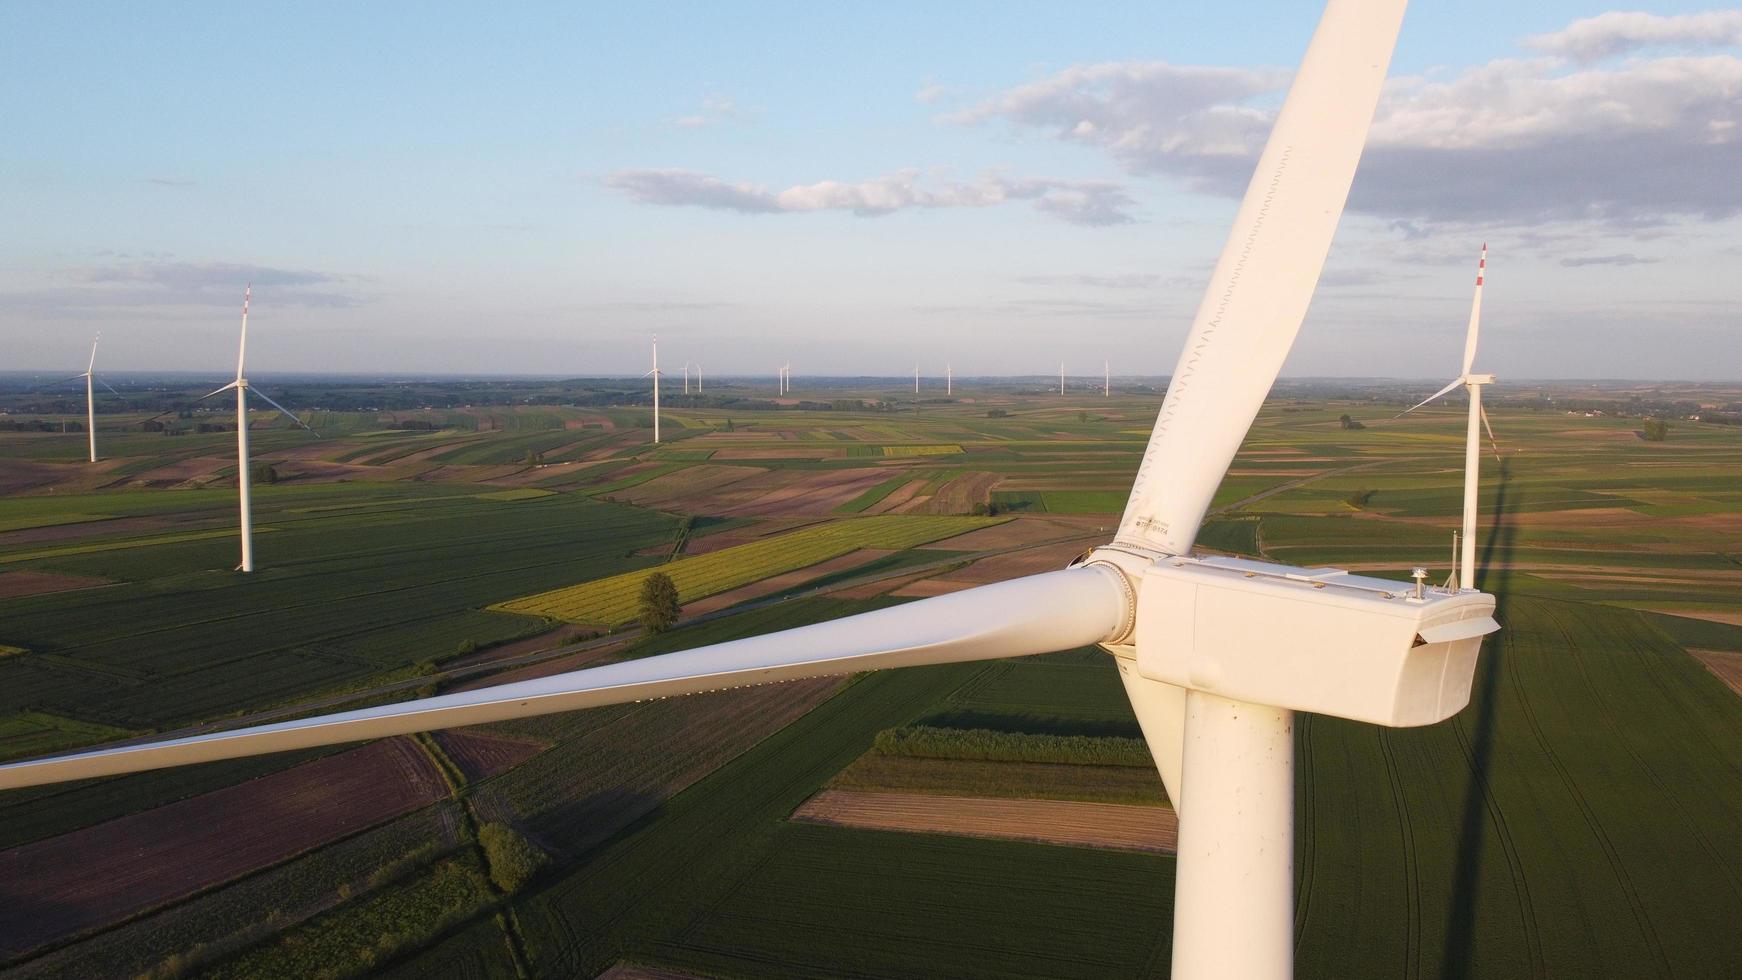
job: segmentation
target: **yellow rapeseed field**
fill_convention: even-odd
[[[961,446],[952,444],[935,444],[931,445],[887,445],[882,447],[883,455],[887,457],[915,457],[959,454],[963,452]]]
[[[818,563],[864,548],[899,550],[997,523],[1001,520],[948,516],[887,515],[846,519],[653,567],[507,601],[491,607],[504,611],[540,615],[575,622],[615,626],[635,617],[641,584],[655,570],[669,575],[678,588],[680,600],[687,602]]]

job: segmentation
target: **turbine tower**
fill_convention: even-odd
[[[1104,361],[1104,398],[1110,397],[1110,361]]]
[[[247,396],[251,387],[245,376],[245,360],[248,316],[251,299],[251,283],[246,287],[242,317],[236,377],[233,382],[202,396],[203,400],[233,389],[237,396],[237,442],[240,545],[241,559],[237,570],[247,573],[254,570],[252,543],[251,482]],[[256,391],[259,397],[300,427],[313,433],[313,429],[298,417],[263,393]]]
[[[1061,360],[1059,372],[1059,393],[1062,397],[1065,393],[1065,366]]]
[[[946,396],[953,396],[953,365],[947,362],[946,365]]]
[[[96,429],[94,407],[94,364],[97,348],[100,338],[100,334],[94,340],[87,370],[84,375],[87,397],[87,424],[89,461],[93,463],[98,461],[95,435]]]
[[[684,393],[686,396],[690,394],[690,372],[691,362],[686,361],[684,367]]]
[[[914,391],[916,395],[920,392],[920,369],[918,364],[916,364],[914,370]]]
[[[661,442],[660,433],[660,392],[659,381],[661,374],[659,368],[657,335],[654,335],[652,341],[652,369],[642,377],[653,377],[653,408],[654,436],[653,441],[656,445]]]
[[[61,379],[43,387],[53,387],[71,381],[82,379],[85,383],[87,398],[87,425],[89,461],[93,463],[98,461],[95,435],[96,431],[94,404],[94,384],[101,384],[111,392],[119,396],[118,391],[94,375],[94,363],[100,338],[100,333],[93,341],[92,349],[86,372]]]
[[[1484,242],[1480,255],[1460,375],[1439,391],[1394,417],[1400,418],[1442,397],[1462,384],[1469,396],[1465,453],[1465,479],[1460,543],[1462,549],[1457,555],[1457,581],[1462,590],[1476,589],[1475,536],[1482,428],[1486,429],[1497,459],[1500,453],[1481,399],[1482,387],[1495,381],[1494,375],[1471,373],[1477,349],[1487,249]]]
[[[1111,654],[1180,819],[1171,972],[1178,979],[1289,977],[1293,950],[1294,712],[1309,711],[1392,727],[1426,725],[1448,718],[1467,705],[1481,638],[1496,629],[1491,595],[1432,589],[1338,571],[1190,554],[1202,519],[1299,331],[1350,188],[1402,18],[1404,0],[1330,0],[1261,155],[1175,369],[1115,537],[1064,568],[787,631],[475,690],[247,728],[0,765],[0,788],[35,785],[757,684],[875,669],[1015,657],[1097,644]]]
[[[701,366],[697,361],[695,365],[696,375],[696,390],[699,395],[703,390],[703,380]]]

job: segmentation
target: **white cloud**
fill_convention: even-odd
[[[1130,222],[1133,201],[1119,183],[1048,178],[1016,178],[990,173],[973,182],[924,179],[916,169],[855,182],[827,181],[772,190],[745,182],[729,182],[710,175],[680,170],[641,170],[616,172],[604,181],[639,203],[670,206],[693,206],[755,214],[831,211],[846,211],[861,216],[880,216],[903,210],[993,206],[1023,200],[1036,209],[1074,224],[1105,225]]]
[[[1447,81],[1399,77],[1387,86],[1350,203],[1351,209],[1377,215],[1419,235],[1437,224],[1474,222],[1530,225],[1561,221],[1599,222],[1617,228],[1635,228],[1682,219],[1721,219],[1742,209],[1742,59],[1727,55],[1638,59],[1607,67],[1576,66],[1561,58],[1507,59],[1472,68]],[[1232,196],[1242,192],[1286,85],[1287,73],[1271,69],[1209,68],[1122,62],[1067,69],[948,118],[963,125],[997,120],[1062,141],[1102,148],[1131,173],[1172,177],[1194,190]]]
[[[926,84],[914,93],[915,101],[925,104],[932,104],[937,102],[951,91],[945,86],[934,84]]]
[[[1562,258],[1559,264],[1565,267],[1606,266],[1629,266],[1639,264],[1651,264],[1660,261],[1659,259],[1639,256],[1632,253],[1620,253],[1621,254],[1584,256]]]
[[[354,278],[321,272],[246,264],[149,261],[127,264],[62,269],[54,276],[61,284],[0,294],[0,309],[51,312],[56,315],[80,315],[86,311],[226,305],[239,305],[245,285],[256,286],[257,301],[270,294],[272,305],[290,307],[351,308],[368,301],[341,287]]]
[[[740,109],[732,99],[718,94],[712,94],[703,98],[699,111],[672,120],[672,125],[681,128],[691,129],[704,127],[727,121],[741,120],[747,117],[747,113]]]
[[[1160,284],[1162,276],[1151,273],[1125,273],[1121,274],[1084,274],[1032,275],[1017,277],[1016,281],[1027,285],[1044,286],[1084,286],[1107,289],[1147,289]]]
[[[1639,12],[1611,12],[1576,21],[1563,30],[1526,38],[1523,45],[1536,50],[1585,62],[1652,47],[1689,49],[1742,46],[1742,11],[1713,11],[1701,13],[1665,16]]]
[[[1105,148],[1132,170],[1141,173],[1197,169],[1210,160],[1241,160],[1255,155],[1269,129],[1270,111],[1247,104],[1254,98],[1276,92],[1286,83],[1290,73],[1277,69],[1180,66],[1163,63],[1122,62],[1070,68],[1042,80],[1014,88],[996,98],[946,117],[948,121],[969,125],[997,118],[1052,134],[1055,138]]]

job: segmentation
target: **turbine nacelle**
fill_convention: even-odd
[[[1497,630],[1493,597],[1480,592],[1427,589],[1332,568],[1303,568],[1236,558],[1174,556],[1155,562],[1145,570],[1137,593],[1135,664],[1144,678],[1237,701],[1311,712],[1391,727],[1413,727],[1445,720],[1468,704],[1481,637]]]

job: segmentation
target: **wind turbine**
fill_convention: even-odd
[[[691,362],[686,361],[684,367],[684,393],[686,396],[690,394],[690,372]]]
[[[914,370],[914,391],[916,395],[920,392],[920,369],[918,364],[916,363]]]
[[[947,362],[946,365],[946,396],[953,396],[953,365]]]
[[[93,463],[98,461],[95,435],[96,429],[94,407],[94,364],[97,348],[100,338],[100,333],[93,341],[92,349],[87,369],[83,376],[86,384],[87,402],[87,424],[89,455],[89,461]]]
[[[662,373],[659,368],[657,338],[654,334],[652,342],[652,369],[641,377],[647,377],[651,376],[653,380],[653,400],[654,444],[660,444],[660,421],[659,380]]]
[[[1175,978],[1290,976],[1293,945],[1293,715],[1308,710],[1388,726],[1425,725],[1448,718],[1467,704],[1480,640],[1495,629],[1492,596],[1249,560],[1190,556],[1202,518],[1298,333],[1348,193],[1402,17],[1404,0],[1330,0],[1257,166],[1172,378],[1115,538],[1060,569],[798,629],[471,691],[237,730],[0,765],[0,788],[34,785],[735,687],[874,669],[1014,657],[1098,644],[1111,654],[1180,819],[1172,956]]]
[[[98,462],[95,433],[94,384],[100,384],[116,395],[121,394],[111,386],[94,376],[94,363],[100,338],[100,334],[94,339],[90,358],[86,372],[61,379],[43,387],[53,387],[67,382],[81,379],[85,382],[87,398],[87,426],[89,453],[89,461],[93,463]]]
[[[236,378],[233,382],[202,396],[203,400],[233,389],[237,395],[237,439],[240,543],[241,559],[237,569],[245,573],[253,571],[251,499],[251,479],[249,449],[249,422],[247,404],[247,395],[251,388],[245,376],[245,360],[248,314],[251,301],[251,283],[246,287],[242,318]],[[294,414],[261,392],[255,392],[266,402],[297,425],[313,433],[313,429]]]
[[[1059,393],[1062,397],[1065,393],[1065,367],[1063,362],[1061,360],[1059,374]]]
[[[696,372],[696,390],[699,395],[703,390],[703,377],[700,363],[696,362],[695,366]]]
[[[1461,385],[1466,388],[1469,398],[1465,454],[1465,478],[1461,532],[1461,551],[1457,555],[1458,563],[1454,570],[1460,589],[1475,590],[1475,535],[1481,447],[1480,442],[1481,430],[1485,427],[1497,459],[1500,453],[1491,426],[1481,402],[1482,387],[1495,381],[1494,375],[1471,373],[1477,349],[1487,250],[1485,242],[1481,249],[1460,375],[1439,391],[1394,417],[1400,418],[1442,397]]]

